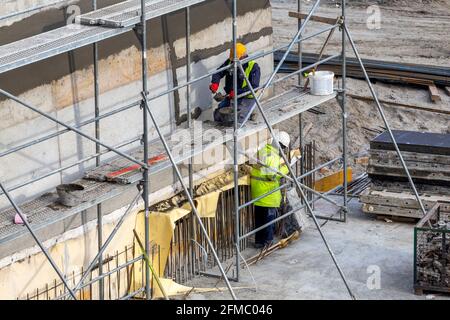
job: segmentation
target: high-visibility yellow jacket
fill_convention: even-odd
[[[275,189],[280,186],[281,175],[260,164],[253,164],[251,172],[251,190],[252,198],[254,199],[267,193]],[[281,173],[286,174],[289,172],[288,167],[284,164],[282,164],[282,160],[277,149],[270,144],[268,144],[257,152],[257,158],[263,163]],[[256,201],[253,205],[264,207],[272,207],[276,208],[280,207],[281,201],[281,191],[279,190]]]

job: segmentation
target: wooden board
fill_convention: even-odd
[[[343,184],[343,170],[339,171],[331,174],[315,182],[314,187],[315,190],[321,192],[326,192],[333,189],[338,186]],[[352,168],[348,167],[350,168],[347,168],[347,181],[350,182],[352,181]]]
[[[420,209],[416,209],[396,207],[379,205],[371,204],[363,204],[362,209],[363,212],[366,213],[379,215],[394,216],[406,217],[415,218],[419,219],[423,217],[423,213]]]
[[[431,100],[435,103],[441,101],[441,97],[439,91],[435,85],[436,84],[431,84],[433,85],[428,85],[428,88],[430,95]]]
[[[408,208],[415,209],[420,209],[419,203],[416,199],[415,195],[411,193],[403,192],[397,192],[383,191],[373,190],[369,188],[362,193],[360,197],[360,201],[367,204],[371,204],[388,206]],[[427,210],[432,208],[437,202],[450,202],[450,196],[444,196],[421,194],[420,197],[424,205]],[[450,203],[448,204],[443,204],[442,207],[444,211],[450,211]]]
[[[335,25],[337,22],[338,18],[332,18],[317,16],[313,15],[310,17],[310,21],[314,21],[332,25]],[[307,14],[303,14],[298,12],[294,12],[290,11],[289,13],[289,17],[291,17],[304,20],[307,16]]]

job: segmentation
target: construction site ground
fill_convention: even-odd
[[[358,299],[450,299],[448,295],[435,294],[415,295],[413,287],[413,223],[379,220],[362,212],[358,199],[352,199],[347,223],[327,222],[323,229],[348,279],[354,293]],[[449,66],[450,42],[447,34],[450,27],[450,0],[436,1],[348,1],[347,23],[363,58],[422,64]],[[255,283],[247,270],[241,270],[240,283],[231,283],[235,287],[248,287],[235,290],[239,299],[349,299],[348,293],[314,225],[309,224],[298,240],[250,267]],[[336,101],[330,101],[316,108],[326,114],[304,113],[305,142],[316,140],[316,163],[322,163],[340,155],[342,151],[341,114]],[[370,140],[386,129],[374,103],[348,98],[348,142],[350,162],[355,174],[364,172],[366,168],[354,162],[355,158],[366,155]],[[450,133],[450,115],[385,105],[385,111],[392,129],[403,129],[444,133]],[[398,85],[378,82],[373,84],[381,99],[440,110],[450,110],[450,97],[440,88],[442,102],[432,103],[427,87]],[[288,16],[288,11],[296,11],[297,1],[273,0],[274,47],[284,44],[296,33],[297,20]],[[369,29],[366,24],[368,16],[367,6],[377,4],[381,14],[380,29]],[[347,92],[369,97],[370,93],[364,80],[348,79]],[[196,287],[225,287],[225,283],[209,277],[198,277],[187,284]],[[191,293],[186,299],[229,299],[230,295],[225,291],[221,292],[201,293]],[[338,10],[334,1],[325,1],[315,15],[335,18]],[[322,35],[304,43],[303,48],[305,52],[318,53],[326,35]],[[298,119],[295,117],[279,125],[292,135],[292,139],[298,143]],[[321,201],[316,204],[316,214],[329,215],[337,211],[333,206]],[[366,283],[375,269],[380,271],[380,289],[370,289]],[[334,54],[340,51],[339,33],[337,31],[324,54]],[[297,84],[297,77],[279,86],[275,92],[280,92]],[[313,23],[305,30],[308,34],[323,28],[323,24]],[[255,249],[247,249],[243,254],[248,258],[256,253]],[[303,3],[303,12],[308,12],[314,2]],[[347,50],[348,56],[354,56],[348,44]]]
[[[450,67],[450,39],[447,34],[450,29],[450,0],[428,1],[348,1],[346,13],[347,24],[362,58]],[[330,101],[316,108],[326,114],[315,114],[307,112],[303,114],[303,122],[305,142],[316,141],[317,163],[325,162],[339,156],[342,152],[341,110],[336,101]],[[354,159],[365,155],[369,147],[369,141],[384,130],[384,125],[375,104],[371,102],[357,100],[349,97],[347,101],[348,119],[348,145],[350,160],[349,164],[353,167],[355,173],[361,173],[366,169],[359,164],[354,164]],[[439,133],[450,133],[450,115],[417,110],[385,104],[385,112],[392,129],[427,131]],[[426,108],[450,111],[450,97],[442,88],[438,88],[442,101],[434,103],[430,100],[430,95],[426,86],[409,86],[377,82],[373,84],[380,99]],[[271,0],[273,10],[274,46],[280,46],[291,40],[297,29],[297,19],[288,16],[289,11],[297,11],[297,2],[290,0]],[[347,93],[371,97],[366,81],[357,79],[347,79]],[[340,11],[335,1],[323,1],[315,15],[335,18]],[[326,33],[303,42],[303,52],[318,53],[326,38]],[[366,9],[372,5],[377,5],[380,10],[380,29],[370,29],[367,25],[368,19],[373,12]],[[280,124],[280,128],[287,129],[292,136],[293,141],[298,141],[298,118],[294,117]],[[341,51],[340,32],[335,33],[323,53],[331,55]],[[318,31],[327,25],[311,21],[306,28],[305,35]],[[296,76],[276,88],[278,93],[299,82]],[[314,1],[302,2],[302,13],[308,13]],[[350,44],[347,42],[347,56],[354,57]],[[313,124],[308,131],[308,124]]]
[[[379,220],[374,216],[363,213],[357,198],[350,201],[350,212],[347,223],[329,221],[322,228],[340,264],[357,299],[450,299],[448,295],[434,294],[415,295],[413,287],[413,233],[414,223],[406,223],[387,220]],[[309,224],[301,234],[299,239],[250,266],[255,283],[247,269],[242,268],[239,283],[231,282],[232,286],[238,288],[235,292],[239,299],[259,300],[274,299],[278,300],[297,299],[350,299],[349,295],[313,223],[312,219],[308,219]],[[187,299],[231,299],[223,280],[219,281],[215,278],[200,276],[185,284],[198,288],[224,288],[222,292],[190,293]],[[316,215],[330,215],[336,212],[336,207],[326,202],[320,201],[316,203]],[[380,288],[372,287],[374,272],[379,272]],[[257,253],[256,249],[248,249],[243,253],[245,257],[250,257]],[[234,259],[224,262],[224,268],[233,263]],[[229,272],[230,277],[232,272],[233,266]],[[319,220],[320,225],[325,220]]]

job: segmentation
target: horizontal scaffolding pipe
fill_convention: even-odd
[[[292,183],[286,183],[272,190],[267,193],[255,198],[250,201],[239,206],[239,210],[241,210],[259,200],[275,192],[284,188],[288,187]],[[337,161],[342,160],[342,157],[337,157],[325,163],[324,163],[317,167],[297,177],[297,180],[301,180],[310,175],[325,167],[329,166]]]
[[[330,56],[307,66],[297,70],[277,79],[272,82],[272,86],[287,79],[298,74],[316,67],[327,62],[328,61],[341,56],[341,54],[335,54],[337,55]],[[238,99],[246,96],[252,92],[248,90],[238,95]],[[265,86],[261,85],[254,89],[256,91],[264,87]]]
[[[231,68],[232,64],[230,65],[210,71],[204,75],[172,88],[156,95],[148,98],[148,102],[162,97],[163,96],[178,90],[209,77],[215,73],[227,70]],[[60,135],[72,131],[69,129],[66,129],[59,131],[43,137],[9,149],[0,153],[0,157],[2,157],[29,147],[56,137]],[[105,113],[100,116],[85,121],[74,127],[78,129],[84,126],[99,120],[109,117],[113,115],[127,110],[135,106],[139,106],[141,101],[138,100],[112,111]],[[290,45],[288,44],[269,51],[253,55],[241,60],[242,63],[252,60],[258,59],[274,53],[275,52],[286,48]],[[297,40],[296,43],[298,43],[307,40],[337,27],[337,23],[336,25],[328,27],[313,34]],[[249,92],[239,95],[239,97],[243,97],[249,93]],[[308,69],[314,67],[314,65],[310,65]],[[277,79],[274,84],[279,82]],[[260,89],[262,87],[258,87],[256,90]]]
[[[284,81],[289,78],[293,76],[313,68],[325,63],[330,60],[337,58],[338,58],[342,55],[340,54],[337,54],[330,56],[319,61],[313,64],[307,66],[303,68],[299,69],[284,76],[279,78],[275,81],[274,80],[274,84]]]
[[[72,131],[69,129],[65,129],[58,131],[48,135],[9,149],[0,153],[0,158],[7,155],[21,150],[56,137],[60,135]],[[127,110],[133,107],[140,105],[140,101],[136,101],[131,103],[112,111],[103,114],[99,116],[80,123],[79,125],[75,126],[75,128],[79,129],[86,125],[90,124],[113,115]]]
[[[289,47],[289,44],[285,44],[274,49],[260,53],[255,54],[241,60],[239,61],[244,64],[249,61],[251,60],[255,60],[268,55],[273,54]],[[297,44],[315,37],[319,35],[327,32],[335,28],[339,27],[339,24],[334,24],[334,25],[327,27],[316,32],[310,35],[300,38],[296,41],[295,40],[294,44]]]
[[[289,176],[270,166],[266,164],[262,161],[258,159],[248,155],[241,151],[237,151],[242,155],[243,155],[249,159],[249,160],[254,161],[260,165],[266,168],[276,174],[282,177],[291,182],[294,182],[294,179]],[[319,192],[299,182],[300,186],[321,198],[331,203],[336,206],[341,207],[338,203],[331,199],[323,195]],[[244,71],[241,65],[240,67],[242,73]],[[265,194],[261,196],[267,196],[267,194]]]
[[[83,284],[80,288],[80,290],[95,283],[96,282],[112,274],[121,270],[126,267],[135,263],[143,259],[142,255],[139,256],[122,264],[118,266],[111,270],[96,277]],[[58,299],[60,299],[67,295],[68,294],[58,297]]]
[[[60,168],[54,170],[43,175],[37,177],[28,181],[23,182],[8,189],[8,191],[13,191],[17,189],[21,188],[27,185],[43,179],[48,177],[52,175],[63,171],[88,161],[94,159],[98,156],[111,152],[112,151],[107,149],[105,150],[100,152],[89,156],[76,162]],[[114,146],[114,148],[120,148],[141,140],[141,136],[138,137],[131,140],[118,145]],[[0,191],[0,195],[4,194],[2,193],[4,192]]]
[[[139,294],[145,292],[145,287],[143,287],[125,296],[120,298],[119,300],[127,300],[134,297]]]
[[[200,81],[211,76],[216,73],[230,69],[233,67],[233,64],[230,64],[221,68],[208,71],[206,74],[188,81],[183,84],[179,85],[153,96],[147,98],[149,102],[162,97],[173,92],[181,89],[189,85],[195,84],[195,83]],[[288,44],[260,53],[255,54],[239,61],[243,64],[251,60],[255,60],[273,54],[277,51],[288,48],[290,44]],[[293,44],[299,43],[317,36],[339,26],[338,24],[328,27],[306,37],[297,39]]]
[[[14,101],[37,113],[46,118],[74,132],[87,139],[97,143],[102,146],[135,163],[145,168],[149,167],[147,164],[140,161],[112,147],[107,145],[104,143],[84,133],[78,129],[61,121],[50,115],[43,112],[31,105],[23,101],[17,97],[2,89],[0,89],[0,94],[1,94]]]
[[[4,20],[10,18],[20,15],[29,13],[35,11],[43,9],[51,6],[60,5],[65,5],[61,0],[53,2],[29,8],[25,10],[21,11],[16,11],[6,15],[2,16],[0,16],[0,20]]]
[[[289,216],[306,207],[306,203],[296,208],[295,208],[284,214],[265,224],[239,237],[240,241],[273,224]],[[320,199],[320,197],[317,197],[312,200],[309,201],[308,204],[311,205]],[[328,195],[331,191],[327,192],[322,195]]]

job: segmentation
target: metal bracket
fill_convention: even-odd
[[[350,212],[348,208],[349,207],[340,207],[339,212],[339,214],[344,215],[348,214]]]
[[[345,22],[345,17],[343,16],[339,16],[337,22],[337,23],[339,26],[339,31],[343,31],[343,27]]]
[[[336,99],[338,103],[342,110],[343,112],[344,110],[344,105],[343,107],[345,92],[346,94],[346,90],[340,89],[339,88],[338,93],[336,96]]]
[[[133,29],[132,29],[134,33],[141,45],[142,45],[143,41],[143,28],[141,23],[137,24],[136,24]]]

